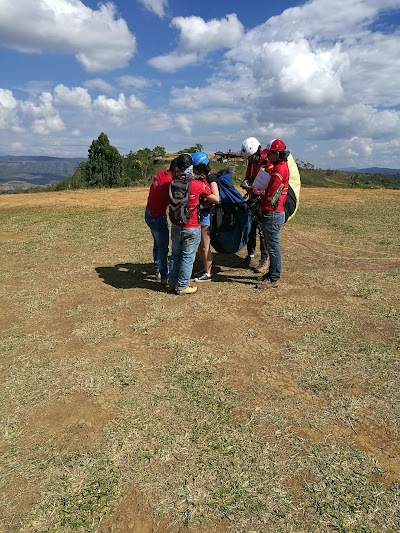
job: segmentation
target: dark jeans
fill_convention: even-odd
[[[261,220],[270,262],[269,263],[269,269],[268,273],[270,281],[276,281],[280,279],[281,273],[281,263],[280,240],[280,235],[281,229],[285,221],[285,212],[263,211]]]
[[[159,272],[162,278],[167,278],[168,274],[168,262],[169,240],[169,232],[167,219],[166,215],[153,216],[146,208],[145,215],[145,220],[151,231],[154,240],[153,251],[153,256],[154,266],[157,273]]]
[[[247,244],[247,256],[254,255],[256,247],[257,241],[257,232],[258,230],[260,241],[260,246],[261,260],[267,259],[268,253],[266,243],[261,225],[259,219],[253,218]]]

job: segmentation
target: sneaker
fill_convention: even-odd
[[[205,270],[203,269],[199,271],[198,271],[194,273],[193,272],[192,278],[197,278],[203,276],[205,274]]]
[[[246,256],[243,261],[242,261],[240,266],[243,268],[251,268],[255,266],[255,260],[254,256]]]
[[[176,287],[174,286],[168,286],[168,292],[171,293],[176,293]]]
[[[194,278],[193,282],[205,282],[212,281],[212,277],[210,274],[206,273],[204,273],[204,274],[198,277]]]
[[[265,280],[260,282],[256,284],[255,288],[264,290],[265,289],[274,288],[278,288],[279,284],[279,280],[276,280],[272,281],[268,279]]]
[[[160,272],[156,272],[155,276],[157,281],[159,281],[161,279],[161,275]]]
[[[265,266],[267,262],[267,259],[265,258],[261,258],[257,266],[254,267],[253,270],[256,273],[262,273],[262,271]]]
[[[196,292],[197,292],[198,288],[199,287],[195,287],[189,286],[184,289],[180,290],[176,290],[176,294],[179,295],[183,295],[192,294]]]

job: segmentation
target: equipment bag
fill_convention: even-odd
[[[211,219],[210,230],[211,244],[217,252],[227,254],[233,254],[241,250],[247,243],[252,221],[250,211],[247,203],[232,183],[232,171],[228,168],[219,171],[216,175],[219,189],[220,203],[211,208]]]
[[[190,184],[193,178],[186,176],[182,176],[171,181],[169,191],[169,217],[172,224],[179,225],[183,225],[187,224],[193,211],[199,207],[197,206],[191,209],[189,208]]]

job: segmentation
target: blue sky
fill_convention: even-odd
[[[256,136],[264,147],[273,138],[282,138],[296,158],[323,168],[360,167],[374,166],[400,168],[400,0],[312,0],[307,2],[243,0],[190,2],[186,0],[117,0],[110,2],[87,0],[0,0],[0,155],[46,155],[60,157],[86,157],[89,144],[103,131],[123,155],[144,147],[164,146],[168,152],[200,143],[209,154],[218,150],[239,150],[245,137]]]

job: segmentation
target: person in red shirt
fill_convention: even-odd
[[[203,270],[193,275],[194,282],[208,282],[212,280],[212,271],[213,255],[211,249],[211,238],[210,234],[211,216],[210,210],[211,205],[201,200],[200,210],[201,240],[199,248],[197,253],[203,265]],[[210,185],[212,193],[219,197],[218,179],[215,174],[211,173],[208,155],[202,151],[192,153],[192,158],[194,163],[193,170],[195,177],[202,180]]]
[[[259,273],[266,263],[268,257],[268,253],[263,233],[261,228],[259,208],[252,192],[252,184],[259,171],[267,162],[267,149],[261,149],[261,145],[255,137],[249,137],[242,142],[241,153],[247,160],[247,166],[244,181],[248,186],[243,186],[249,194],[249,198],[248,203],[253,207],[252,212],[252,223],[247,244],[247,255],[242,263],[245,268],[252,268],[255,272]],[[257,265],[255,261],[255,255],[257,236],[257,230],[259,234],[260,244],[260,259]]]
[[[166,215],[169,203],[169,188],[170,182],[189,166],[187,161],[183,157],[179,156],[172,161],[168,170],[160,170],[154,177],[149,192],[145,213],[145,222],[149,227],[153,237],[154,242],[153,247],[153,258],[156,275],[156,277],[161,279],[162,285],[166,286],[168,282],[168,263],[169,241],[169,229]]]
[[[261,283],[257,284],[257,288],[277,288],[281,275],[280,231],[285,221],[285,205],[289,184],[289,169],[287,161],[286,143],[279,139],[274,139],[268,148],[267,156],[269,164],[273,165],[269,172],[271,176],[266,189],[253,189],[253,194],[261,197],[261,223],[265,239],[269,257],[269,268],[267,273],[263,277]]]
[[[199,246],[201,238],[201,229],[199,217],[199,206],[201,197],[213,204],[219,202],[219,196],[212,193],[210,186],[207,182],[201,179],[191,179],[189,182],[189,200],[190,218],[186,224],[179,225],[172,223],[171,228],[172,252],[171,258],[172,266],[169,276],[169,288],[179,295],[193,294],[198,291],[198,287],[189,286],[189,282],[192,272],[197,250]],[[191,159],[191,166],[187,168],[185,172],[186,176],[190,173],[193,178],[193,161],[190,155],[182,154]]]

